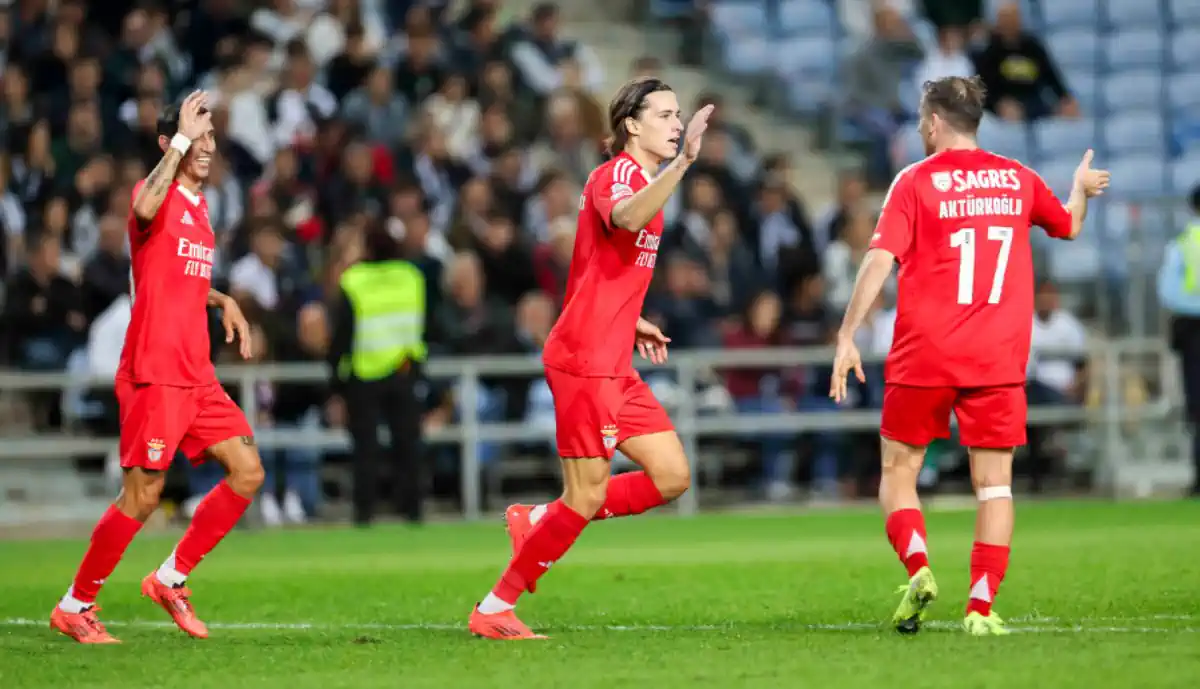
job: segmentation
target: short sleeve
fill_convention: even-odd
[[[901,172],[893,181],[886,195],[878,222],[869,247],[882,249],[891,253],[902,262],[911,249],[916,224],[917,212],[916,191],[911,167]]]
[[[592,203],[603,220],[605,227],[612,229],[612,211],[617,203],[634,195],[634,175],[638,170],[637,164],[626,158],[619,158],[612,164],[599,167],[589,185]]]
[[[1070,238],[1073,224],[1072,215],[1063,205],[1039,174],[1032,170],[1028,170],[1032,183],[1032,205],[1030,217],[1032,224],[1042,227],[1049,236],[1062,239]]]

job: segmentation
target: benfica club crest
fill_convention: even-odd
[[[165,443],[162,439],[154,438],[147,442],[147,454],[148,460],[152,463],[157,463],[161,461],[163,456],[163,452],[165,448]]]
[[[952,184],[951,173],[942,171],[944,172],[936,172],[931,175],[931,180],[935,189],[940,192],[946,192],[951,188]]]
[[[611,450],[615,448],[617,444],[618,429],[616,425],[610,425],[602,427],[601,431],[603,438],[603,444],[605,448]]]

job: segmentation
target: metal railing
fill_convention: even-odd
[[[707,373],[715,370],[769,368],[829,364],[833,354],[830,348],[779,348],[773,349],[676,352],[659,370],[671,373],[683,394],[670,410],[688,457],[696,465],[699,439],[738,434],[797,433],[812,431],[872,431],[878,428],[880,416],[878,410],[847,410],[836,413],[793,412],[745,415],[732,411],[700,414],[694,392]],[[1060,405],[1030,408],[1030,425],[1084,424],[1104,429],[1098,468],[1107,476],[1127,457],[1122,442],[1122,423],[1168,420],[1180,396],[1174,360],[1163,341],[1156,339],[1125,339],[1098,343],[1091,349],[1091,361],[1102,370],[1103,402],[1099,408]],[[468,519],[480,518],[481,490],[480,442],[534,442],[552,440],[553,429],[521,422],[483,423],[477,413],[481,378],[495,376],[542,376],[542,364],[537,356],[494,356],[475,358],[437,358],[428,362],[425,373],[432,379],[457,380],[461,421],[429,432],[426,441],[459,445],[464,516]],[[256,382],[324,384],[329,378],[325,366],[314,363],[221,367],[218,373],[223,382],[238,386],[241,406],[251,421],[257,417]],[[0,459],[44,459],[107,454],[118,441],[114,438],[56,435],[6,438],[0,445]],[[326,451],[346,451],[351,447],[348,435],[343,429],[277,430],[266,428],[255,430],[259,445],[265,449],[302,447]],[[25,392],[50,389],[111,388],[111,379],[82,379],[61,374],[0,372],[0,390]],[[1123,399],[1123,371],[1128,360],[1150,360],[1157,370],[1147,377],[1162,381],[1159,393],[1144,404],[1128,405]],[[697,491],[690,491],[679,502],[679,511],[689,515],[698,511]],[[880,363],[880,357],[868,357],[868,363]]]

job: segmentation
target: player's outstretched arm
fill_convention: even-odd
[[[683,156],[678,156],[658,175],[648,184],[631,196],[618,202],[613,208],[611,216],[613,226],[633,232],[638,232],[649,224],[655,216],[665,205],[678,186],[691,162]]]
[[[689,122],[685,134],[685,140],[682,154],[678,156],[646,186],[628,198],[620,201],[614,206],[611,215],[612,225],[633,232],[638,232],[647,226],[658,212],[663,208],[680,183],[687,169],[699,154],[703,135],[707,128],[708,120],[715,106],[709,105],[697,112]]]
[[[162,158],[147,177],[133,200],[132,209],[134,215],[143,226],[152,222],[160,209],[192,141],[206,131],[211,115],[206,108],[206,94],[200,90],[189,95],[180,106],[179,123],[179,131],[170,141]]]

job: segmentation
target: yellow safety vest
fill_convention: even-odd
[[[408,360],[424,361],[426,349],[423,337],[426,303],[425,277],[413,264],[403,261],[360,262],[347,269],[341,277],[340,286],[347,295],[354,313],[354,329],[351,353],[340,362],[339,369],[343,377],[350,373],[360,380],[378,380],[393,374]]]
[[[1185,269],[1185,288],[1187,292],[1195,293],[1200,290],[1200,222],[1193,222],[1188,227],[1178,238],[1179,246]]]

